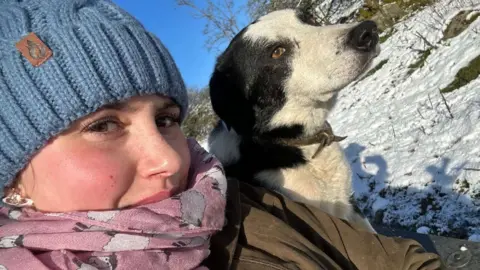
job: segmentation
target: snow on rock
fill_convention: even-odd
[[[390,201],[386,199],[381,198],[377,198],[373,204],[372,205],[372,209],[374,213],[375,213],[380,210],[383,210],[389,205]]]
[[[413,231],[417,228],[428,227],[430,233],[463,238],[476,237],[480,231],[480,77],[453,92],[444,94],[453,118],[445,105],[439,90],[452,82],[457,72],[480,54],[480,19],[475,20],[467,29],[452,39],[442,41],[444,29],[453,16],[461,10],[480,9],[480,1],[440,0],[434,6],[423,9],[404,21],[397,24],[393,35],[381,44],[382,52],[373,62],[372,67],[384,60],[389,60],[378,71],[351,84],[339,93],[338,102],[328,120],[337,134],[349,137],[341,143],[353,169],[353,184],[357,201],[370,219],[374,218],[376,210],[383,208],[382,221],[387,225],[400,226]],[[408,66],[418,61],[421,55],[419,51],[428,49],[428,43],[435,45],[422,67],[412,71]]]
[[[429,227],[425,226],[422,226],[418,228],[416,232],[422,234],[429,234],[431,230]]]
[[[479,11],[473,11],[471,12],[467,15],[466,20],[470,20],[474,17],[472,16],[475,16],[480,13]]]

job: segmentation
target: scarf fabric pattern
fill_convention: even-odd
[[[159,202],[125,209],[108,211],[91,211],[60,213],[43,213],[29,209],[19,209],[7,207],[0,208],[0,270],[27,269],[76,269],[80,270],[105,269],[201,269],[200,264],[209,254],[209,242],[212,235],[222,229],[225,223],[224,213],[226,204],[227,181],[222,167],[217,159],[206,151],[194,140],[188,139],[191,156],[190,180],[188,189],[172,197]]]

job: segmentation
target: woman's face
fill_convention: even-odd
[[[152,96],[135,97],[125,102],[106,106],[94,113],[77,121],[66,131],[53,139],[37,154],[32,159],[29,165],[21,172],[18,186],[23,194],[34,201],[37,210],[51,212],[62,212],[86,210],[103,210],[121,208],[160,201],[186,189],[190,159],[190,155],[186,139],[179,126],[180,108],[168,98]]]

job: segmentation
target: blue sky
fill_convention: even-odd
[[[206,21],[191,17],[192,11],[190,8],[177,6],[174,0],[112,0],[117,4],[134,16],[150,31],[158,36],[171,53],[179,68],[188,87],[196,87],[200,88],[208,85],[208,82],[213,69],[217,53],[216,51],[208,52],[204,44],[206,38],[202,32]],[[247,0],[235,0],[235,4],[244,4]],[[206,0],[197,0],[196,3],[205,4]]]

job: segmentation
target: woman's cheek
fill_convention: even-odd
[[[84,184],[79,186],[79,190],[83,185],[83,191],[86,195],[90,194],[92,201],[99,205],[105,203],[109,207],[114,207],[116,202],[126,193],[134,178],[135,174],[134,169],[125,158],[129,155],[123,155],[101,152],[89,151],[91,152],[87,154],[79,161],[78,172],[73,180],[76,182],[75,185]]]
[[[77,208],[74,210],[91,209],[102,209],[115,207],[116,202],[127,190],[134,178],[134,170],[127,159],[128,155],[123,154],[118,151],[107,151],[93,147],[76,147],[63,150],[61,155],[57,154],[56,156],[63,156],[63,158],[54,163],[54,159],[49,159],[55,164],[46,164],[49,168],[51,185],[57,185],[56,192],[63,195],[63,201],[71,203],[70,208]]]

